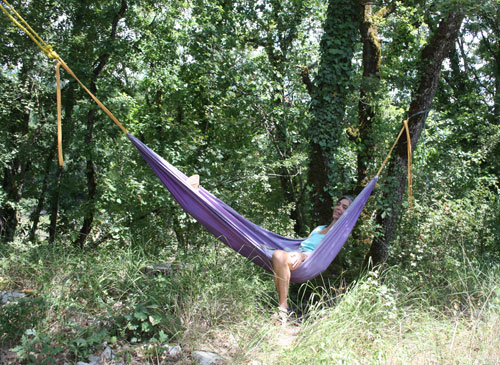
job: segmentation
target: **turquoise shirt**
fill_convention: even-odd
[[[308,238],[303,241],[300,246],[300,249],[312,252],[319,244],[322,240],[324,238],[325,234],[320,234],[319,232],[327,226],[317,226],[319,227],[315,228]]]

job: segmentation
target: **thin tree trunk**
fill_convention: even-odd
[[[45,173],[42,184],[41,191],[39,196],[37,205],[31,216],[32,226],[30,230],[29,238],[32,243],[35,239],[40,217],[40,214],[43,208],[44,203],[46,194],[48,189],[48,184],[50,172],[52,161],[54,157],[55,152],[56,144],[54,144],[49,151],[45,163]]]
[[[293,43],[297,36],[300,24],[304,15],[304,2],[296,2],[291,13],[288,14],[288,22],[282,23],[279,14],[283,11],[282,3],[278,1],[271,4],[274,21],[278,26],[277,41],[273,32],[268,33],[268,37],[255,43],[265,49],[269,62],[277,71],[274,75],[274,80],[278,86],[274,89],[273,94],[280,96],[275,98],[275,108],[282,108],[284,113],[290,106],[286,99],[285,88],[282,83],[283,77],[286,73],[285,68],[289,60],[289,54],[293,47]],[[293,208],[290,214],[290,218],[295,222],[294,226],[294,230],[297,234],[302,235],[308,233],[306,228],[303,186],[302,179],[298,176],[293,176],[288,168],[282,166],[279,169],[281,191],[286,202],[293,204]],[[283,119],[279,118],[269,121],[268,131],[272,137],[273,144],[278,157],[281,161],[285,161],[293,155],[293,148],[290,143],[289,139],[288,122]]]
[[[57,229],[59,206],[61,191],[61,182],[63,178],[64,169],[57,163],[56,168],[55,177],[51,191],[50,204],[49,209],[48,207],[50,217],[49,230],[49,243],[53,243],[57,236]],[[66,150],[66,146],[71,143],[73,129],[72,122],[72,115],[75,104],[75,87],[77,86],[75,82],[69,82],[66,87],[61,90],[63,94],[62,98],[64,105],[63,141],[63,150]],[[55,146],[53,150],[55,154]]]
[[[95,212],[95,202],[97,190],[96,174],[95,171],[92,151],[93,133],[96,109],[91,109],[87,117],[87,120],[85,141],[87,148],[86,175],[88,193],[86,203],[84,220],[77,239],[75,240],[74,244],[83,247],[86,240],[91,231]],[[111,55],[110,53],[105,53],[99,57],[97,65],[93,72],[92,78],[89,89],[95,96],[97,89],[97,81],[101,72],[108,62]],[[116,33],[119,20],[122,18],[127,8],[127,4],[126,0],[122,0],[120,10],[113,19],[110,37],[110,41],[113,41],[116,37]]]
[[[497,123],[494,124],[499,124],[500,106],[500,49],[497,50],[497,51],[493,53],[493,57],[495,61],[494,74],[495,80],[494,103],[494,114],[495,118],[491,118]]]
[[[0,207],[0,236],[5,242],[9,242],[13,241],[18,223],[17,215],[17,211],[14,207],[14,204],[18,202],[20,198],[19,174],[20,168],[20,163],[17,157],[9,162],[9,166],[4,169],[4,177],[2,183],[2,188],[6,195],[7,199]]]
[[[295,222],[294,226],[294,230],[297,235],[302,236],[308,234],[303,210],[304,206],[303,191],[303,187],[301,183],[300,176],[292,177],[287,168],[281,168],[280,181],[284,197],[288,203],[294,203],[294,207],[290,213],[290,218]]]
[[[279,170],[279,178],[282,192],[286,202],[295,204],[290,213],[290,218],[295,222],[294,227],[295,233],[302,236],[309,233],[306,228],[306,224],[304,216],[304,209],[303,188],[300,176],[294,176],[286,166],[281,166]],[[275,123],[273,133],[272,131],[274,145],[279,157],[284,161],[293,154],[293,150],[290,146],[287,135],[288,135],[287,127],[282,125],[279,123]],[[285,104],[283,107],[287,107]]]
[[[369,163],[373,160],[374,142],[372,138],[373,128],[373,124],[375,120],[375,106],[374,95],[378,89],[381,76],[381,46],[377,31],[377,26],[373,23],[372,5],[369,3],[364,3],[363,10],[363,19],[360,25],[360,30],[363,47],[363,53],[362,62],[363,74],[362,83],[360,89],[360,98],[358,106],[358,116],[359,120],[357,133],[351,136],[358,143],[357,166],[358,193],[360,192],[369,174]],[[384,7],[376,16],[384,16],[388,13]]]
[[[83,224],[79,232],[79,235],[74,244],[83,248],[85,241],[91,230],[95,212],[95,197],[97,190],[97,183],[95,177],[95,172],[91,145],[92,143],[93,129],[95,122],[95,116],[96,110],[92,108],[89,112],[87,119],[87,132],[85,138],[85,145],[87,148],[87,157],[85,174],[86,174],[88,194],[85,204],[85,214]],[[91,92],[95,94],[96,88],[96,83],[93,81],[90,88]]]
[[[410,119],[409,126],[412,150],[415,149],[427,117],[427,112],[431,107],[438,85],[443,61],[449,53],[451,48],[457,37],[464,15],[460,10],[451,11],[440,23],[437,30],[430,40],[428,45],[422,50],[421,60],[419,70],[420,80],[409,110]],[[387,173],[391,181],[387,182],[392,186],[383,194],[383,199],[389,203],[384,219],[380,210],[377,215],[377,222],[382,226],[383,232],[380,238],[375,239],[367,256],[367,261],[375,265],[384,263],[388,256],[388,250],[397,228],[401,214],[401,209],[403,197],[406,190],[407,178],[407,141],[404,133],[396,148],[394,156],[389,165]]]
[[[53,243],[55,241],[57,230],[57,225],[59,205],[60,194],[61,182],[63,170],[61,166],[57,165],[57,169],[55,179],[55,187],[54,191],[52,195],[50,207],[50,214],[49,237],[49,243]]]

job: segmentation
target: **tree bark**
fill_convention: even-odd
[[[17,215],[17,211],[14,206],[20,199],[21,196],[20,175],[21,168],[19,159],[17,157],[9,162],[9,166],[4,169],[2,185],[2,189],[6,194],[7,199],[0,207],[0,236],[5,242],[9,242],[13,241],[18,223]]]
[[[58,164],[56,164],[55,178],[54,179],[49,200],[49,205],[48,209],[50,218],[49,229],[49,237],[48,242],[53,243],[57,236],[57,229],[61,191],[61,182],[63,178],[64,168]],[[77,87],[76,82],[70,82],[61,90],[62,94],[62,99],[64,106],[63,141],[63,151],[71,142],[73,129],[72,116],[76,100],[75,99],[75,87]],[[53,151],[55,152],[55,145]]]
[[[47,157],[45,163],[45,172],[44,177],[42,183],[41,191],[39,196],[37,205],[35,209],[31,215],[32,226],[30,230],[29,238],[32,243],[35,239],[40,217],[41,212],[43,208],[44,203],[46,194],[48,189],[48,183],[52,161],[54,157],[55,153],[56,144],[55,142],[48,152]]]
[[[376,117],[374,95],[378,89],[381,76],[381,46],[377,31],[377,26],[373,23],[372,5],[369,3],[364,3],[363,8],[363,16],[360,25],[360,32],[363,45],[363,54],[362,61],[363,75],[360,90],[360,99],[358,105],[358,130],[350,135],[354,139],[358,146],[357,161],[357,180],[358,184],[357,193],[359,193],[364,185],[369,174],[369,162],[373,160],[374,142],[372,138],[373,124]],[[375,16],[385,16],[388,12],[385,7]]]
[[[416,147],[438,86],[443,60],[447,57],[460,29],[464,15],[459,9],[449,13],[446,18],[442,19],[436,31],[426,47],[422,50],[419,71],[419,81],[418,88],[414,93],[409,111],[410,118],[408,123],[410,132],[412,151]],[[388,173],[390,187],[383,196],[383,200],[388,203],[388,207],[385,211],[385,218],[380,210],[377,214],[376,220],[382,227],[383,233],[380,238],[375,239],[366,258],[368,262],[377,265],[384,263],[388,256],[388,250],[397,228],[401,214],[402,201],[406,189],[407,179],[407,141],[405,133],[396,146],[393,159],[389,162]]]
[[[55,240],[57,232],[57,226],[59,206],[59,202],[61,185],[61,181],[63,170],[61,166],[57,165],[57,169],[55,179],[55,188],[52,195],[50,205],[50,213],[49,236],[49,243],[53,243]]]
[[[333,196],[338,196],[346,186],[345,176],[342,165],[337,162],[338,147],[341,142],[345,124],[346,101],[351,83],[352,61],[355,47],[358,42],[359,34],[360,11],[359,3],[345,0],[329,0],[323,35],[320,44],[321,56],[319,68],[311,98],[311,109],[314,116],[309,128],[310,141],[310,155],[308,173],[308,181],[312,188],[311,199],[313,206],[312,216],[314,223],[327,222],[331,220],[333,209]]]
[[[97,183],[95,177],[95,171],[91,146],[93,134],[93,129],[95,122],[95,117],[96,109],[90,109],[87,119],[87,132],[85,138],[85,145],[87,148],[87,153],[86,168],[85,172],[87,181],[87,186],[88,192],[87,199],[85,203],[85,212],[83,224],[79,232],[79,235],[74,244],[83,248],[85,241],[91,230],[95,212],[95,197],[97,190]],[[95,95],[96,89],[97,91],[95,78],[91,83],[90,88],[91,92]]]
[[[282,192],[286,202],[295,204],[290,213],[290,218],[295,222],[294,227],[294,232],[300,236],[308,235],[304,214],[304,189],[300,175],[294,176],[292,172],[285,166],[279,168],[279,178]],[[284,160],[292,156],[293,151],[287,138],[287,132],[282,130],[283,129],[281,125],[277,124],[274,128],[278,130],[274,132],[274,137],[277,153]]]

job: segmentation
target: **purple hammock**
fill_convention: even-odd
[[[137,148],[142,156],[182,208],[191,215],[212,234],[228,246],[268,271],[272,273],[272,251],[266,249],[263,245],[276,249],[297,249],[304,239],[294,239],[285,237],[264,229],[246,219],[229,206],[200,186],[198,190],[194,188],[187,182],[188,177],[158,155],[134,136],[127,134],[128,137]],[[379,177],[375,176],[351,204],[334,226],[329,231],[318,246],[304,263],[291,273],[291,281],[299,283],[312,279],[326,270],[345,243],[374,187]]]

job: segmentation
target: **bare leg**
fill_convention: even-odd
[[[299,267],[303,261],[308,257],[300,252],[289,252],[281,250],[276,250],[273,254],[272,258],[274,273],[274,281],[278,292],[279,300],[279,305],[281,308],[288,309],[288,304],[287,300],[288,296],[291,272]]]
[[[288,262],[289,260],[289,253],[285,251],[278,250],[274,252],[272,259],[273,259],[274,279],[275,285],[277,289],[279,298],[279,306],[286,309],[288,306],[287,300],[291,273]]]

